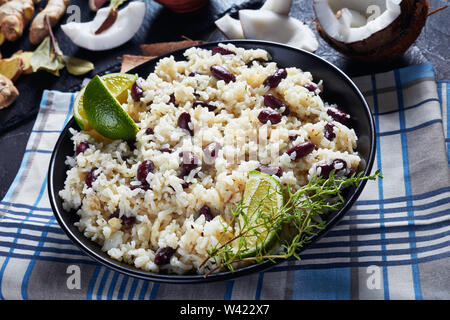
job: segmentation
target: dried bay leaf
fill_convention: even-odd
[[[54,47],[50,37],[46,37],[36,49],[32,55],[29,62],[34,73],[40,70],[44,70],[57,76],[59,76],[59,71],[65,67],[67,67],[68,72],[74,75],[82,75],[94,69],[94,65],[92,62],[82,59],[63,55],[59,49]]]
[[[50,37],[46,37],[34,52],[30,59],[30,64],[34,73],[40,70],[44,70],[53,74],[59,77],[59,70],[63,69],[64,65],[62,57],[58,56],[54,52],[51,44]]]
[[[67,56],[63,56],[63,59],[68,72],[72,74],[73,75],[82,75],[94,69],[94,64],[91,62],[83,59],[72,57]]]

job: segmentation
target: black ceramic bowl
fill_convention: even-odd
[[[337,105],[352,116],[352,125],[359,139],[357,150],[362,158],[360,169],[364,171],[364,176],[369,174],[374,160],[375,150],[375,133],[374,122],[369,108],[363,96],[354,83],[341,71],[330,63],[311,53],[283,45],[271,42],[238,40],[239,41],[225,41],[247,49],[254,48],[261,48],[269,52],[273,60],[281,67],[296,67],[311,72],[315,81],[323,80],[324,87],[323,100]],[[79,129],[73,117],[63,131],[57,142],[51,158],[48,175],[48,191],[51,205],[59,224],[73,242],[94,259],[104,265],[127,275],[153,281],[177,283],[189,283],[214,281],[228,279],[268,269],[281,261],[272,262],[267,261],[230,272],[213,273],[206,278],[202,275],[175,275],[159,274],[142,271],[130,265],[116,261],[103,252],[100,246],[85,237],[73,224],[79,219],[76,214],[65,211],[62,206],[62,201],[58,195],[59,190],[63,189],[66,176],[67,167],[64,163],[66,156],[73,155],[73,147],[70,138],[69,128]],[[315,242],[336,224],[350,208],[360,194],[366,182],[362,181],[359,185],[346,192],[346,203],[339,211],[327,219],[326,227],[318,235],[311,238],[311,243]],[[145,77],[154,70],[158,59],[154,59],[128,72]],[[173,55],[176,60],[184,60],[183,49],[164,56]],[[207,49],[215,47],[218,43],[209,43],[198,46]]]

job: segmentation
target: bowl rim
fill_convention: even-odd
[[[73,115],[59,136],[52,153],[48,170],[48,196],[54,215],[60,226],[73,243],[91,258],[102,265],[120,273],[143,280],[147,280],[164,283],[177,283],[182,284],[203,283],[224,280],[228,280],[266,270],[286,260],[287,259],[276,259],[273,261],[268,260],[231,271],[223,271],[211,274],[206,277],[201,274],[183,275],[154,273],[138,269],[132,265],[124,267],[121,262],[116,261],[109,257],[104,257],[100,254],[92,250],[78,239],[63,218],[63,214],[56,205],[57,192],[54,192],[53,181],[54,174],[55,158],[62,143],[62,141],[69,129],[75,122]],[[275,42],[258,40],[242,40],[227,40],[208,42],[201,44],[176,50],[146,62],[126,72],[129,73],[137,73],[137,69],[171,55],[178,54],[192,47],[196,47],[200,48],[229,43],[239,46],[239,44],[254,45],[262,49],[266,46],[279,47],[285,48],[308,55],[313,59],[315,59],[337,72],[347,83],[357,95],[362,102],[369,125],[370,148],[363,176],[370,175],[374,161],[376,149],[376,138],[375,123],[373,115],[365,98],[354,82],[342,70],[323,58],[313,53],[290,46]],[[362,180],[355,188],[341,209],[327,221],[325,228],[319,231],[316,235],[312,237],[312,241],[297,251],[298,254],[320,239],[331,229],[337,224],[352,206],[363,190],[368,180]]]

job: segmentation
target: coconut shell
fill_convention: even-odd
[[[360,41],[349,43],[345,43],[332,38],[326,33],[320,24],[316,18],[316,27],[319,34],[332,48],[353,59],[368,62],[389,61],[403,55],[406,50],[413,44],[420,34],[426,22],[429,6],[426,0],[403,0],[400,5],[401,9],[400,15],[387,27],[374,33],[369,37]]]

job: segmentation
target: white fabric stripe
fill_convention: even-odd
[[[425,236],[432,236],[444,233],[450,231],[450,225],[448,225],[442,227],[424,231],[420,230],[416,231],[416,237]]]
[[[37,226],[39,227],[46,226],[46,223],[41,221],[35,221],[35,219],[29,219],[25,221],[27,222],[26,223],[23,228],[27,230],[26,226]],[[17,224],[23,224],[24,221],[11,218],[12,217],[5,217],[5,219],[1,221],[6,224],[6,223]],[[47,226],[49,230],[55,232],[53,233],[58,234],[60,230],[56,224],[52,223],[51,225]],[[7,225],[6,225],[2,227],[2,230],[11,230],[9,226]],[[18,227],[13,227],[16,228],[20,228],[20,226]]]
[[[4,272],[2,284],[2,294],[5,299],[10,300],[19,300],[23,299],[21,291],[21,287],[23,278],[27,269],[28,265],[23,263],[23,260],[19,259],[10,258]],[[15,275],[12,277],[7,275]]]
[[[85,255],[79,254],[63,253],[47,252],[41,251],[40,254],[41,257],[47,257],[57,259],[80,260],[86,261],[88,263],[92,263],[93,260],[92,260]],[[34,256],[34,255],[36,251],[31,249],[27,249],[15,248],[13,254],[17,256]],[[4,247],[0,247],[0,253],[4,253],[9,254],[10,252],[9,248]],[[25,258],[19,258],[22,262]],[[11,258],[14,259],[19,259],[17,258]],[[36,258],[39,259],[39,257]]]
[[[448,128],[447,123],[448,123],[447,104],[447,83],[443,82],[441,85],[441,89],[442,105],[443,120],[444,126],[443,125],[444,131],[444,135],[447,139],[448,137]]]
[[[91,262],[92,264],[93,260],[80,252],[80,254],[60,253],[54,254],[56,253],[51,252],[47,252],[41,251],[39,256],[44,257],[48,257],[69,260],[80,260],[90,264]]]
[[[419,252],[418,254],[418,258],[424,258],[435,255],[442,254],[448,254],[450,251],[448,247],[443,247],[445,248],[441,248],[434,250],[433,250],[426,252]]]
[[[450,244],[450,235],[437,239],[425,241],[417,242],[416,243],[417,248],[421,248],[429,246],[438,245],[446,242]]]
[[[92,300],[98,300],[97,297],[99,288],[101,281],[101,280],[106,269],[105,267],[100,267],[100,270],[98,274],[94,284],[92,287]]]
[[[424,199],[414,200],[413,201],[413,205],[422,205],[441,200],[446,199],[448,200],[450,197],[450,192],[444,192]]]
[[[134,279],[130,277],[129,276],[123,295],[123,299],[126,300],[128,299],[128,296],[130,292],[132,285]],[[120,284],[119,287],[120,289]]]
[[[111,280],[113,276],[114,273],[115,272],[110,269],[108,269],[109,271],[108,276],[107,274],[106,280],[104,284],[103,288],[101,292],[99,292],[97,293],[101,295],[101,300],[106,300],[107,298],[108,289],[111,283]],[[100,283],[104,280],[102,275],[102,277],[99,280]],[[106,268],[105,271],[107,270]]]
[[[30,215],[26,217],[22,215],[18,215],[13,213],[6,213],[4,216],[4,222],[9,222],[7,221],[18,223],[24,223],[28,224],[28,222],[33,222],[39,225],[45,226],[49,223],[48,222],[51,217],[47,218],[35,217],[32,215]],[[53,223],[49,226],[52,226],[57,227],[57,224]],[[0,228],[1,231],[3,229],[1,228]]]
[[[418,209],[413,210],[414,212],[414,216],[417,217],[425,216],[440,212],[450,212],[450,203],[445,203],[440,205],[435,205],[432,207],[418,210]],[[406,209],[402,211],[389,213],[390,212],[384,212],[384,219],[405,218],[403,223],[407,224],[408,215],[408,211]],[[371,214],[366,213],[364,214],[352,215],[353,221],[365,220],[369,220],[374,219],[379,220],[380,218],[379,213],[375,213]],[[396,208],[406,208],[406,202],[404,205]],[[347,215],[346,219],[342,219],[343,222],[349,219]],[[413,204],[414,206],[418,206],[418,204]],[[389,209],[388,207],[384,209]]]

